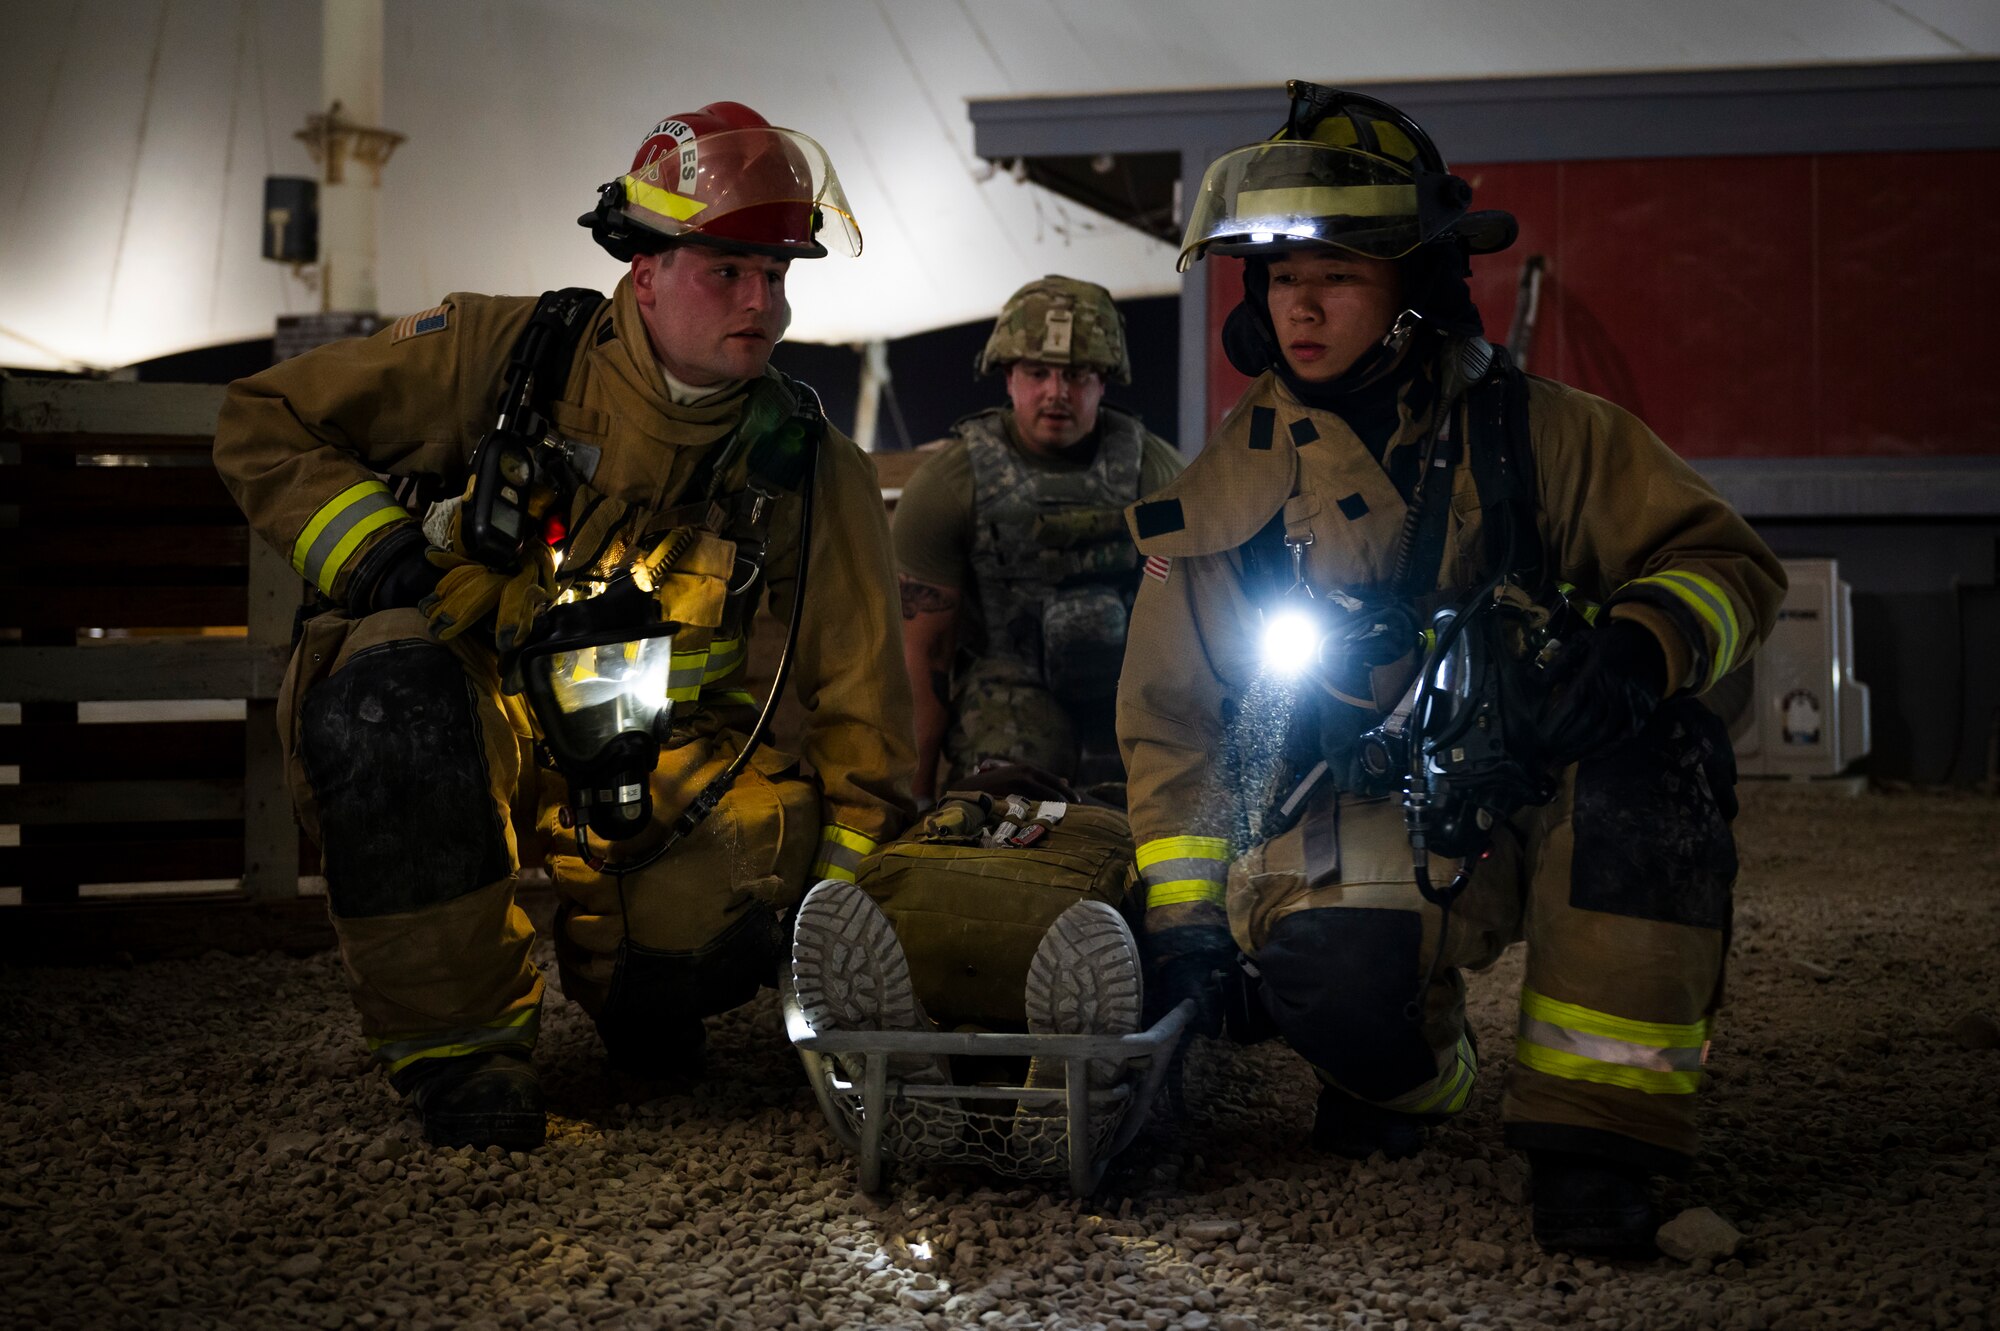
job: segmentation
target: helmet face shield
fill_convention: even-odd
[[[1333,245],[1370,258],[1393,260],[1409,254],[1425,241],[1418,186],[1411,170],[1381,157],[1312,140],[1267,142],[1233,150],[1210,164],[1190,215],[1178,266],[1182,270],[1203,253],[1263,253],[1309,245]]]
[[[628,221],[661,236],[790,257],[822,257],[831,249],[855,257],[862,251],[861,233],[826,153],[816,141],[795,131],[765,126],[697,133],[682,122],[669,119],[649,143],[650,155],[617,182]]]

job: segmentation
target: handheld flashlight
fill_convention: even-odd
[[[1262,661],[1273,673],[1286,678],[1297,677],[1318,661],[1325,636],[1318,617],[1310,611],[1308,604],[1285,603],[1265,618],[1261,643]]]

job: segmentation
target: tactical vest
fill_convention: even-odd
[[[1126,533],[1122,510],[1138,498],[1145,432],[1137,418],[1107,408],[1100,412],[1099,445],[1090,466],[1076,471],[1032,466],[1009,438],[1006,408],[994,408],[961,419],[952,430],[967,443],[973,483],[974,538],[971,559],[982,615],[986,658],[1012,662],[1064,701],[1094,701],[1113,697],[1123,655],[1130,604],[1136,589],[1137,551]]]

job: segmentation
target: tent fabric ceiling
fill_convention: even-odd
[[[1978,0],[1538,0],[1471,6],[1459,0],[1243,0],[1227,5],[1181,0],[597,0],[385,0],[384,121],[410,138],[385,169],[381,201],[380,305],[389,314],[425,307],[451,289],[528,292],[572,284],[610,287],[619,271],[573,223],[657,119],[719,99],[739,100],[825,144],[868,240],[864,256],[796,265],[792,338],[829,343],[889,338],[988,316],[1018,284],[1052,270],[1087,276],[1128,297],[1177,291],[1171,248],[976,160],[966,99],[1268,84],[1295,76],[1354,82],[2000,55],[2000,7]],[[311,285],[258,256],[263,177],[313,174],[294,133],[319,106],[319,8],[295,0],[0,0],[0,340],[0,366],[100,369],[270,333],[274,316],[318,308]]]

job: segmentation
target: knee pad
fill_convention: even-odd
[[[1371,1100],[1389,1100],[1437,1076],[1436,1058],[1418,1026],[1405,1015],[1420,979],[1422,931],[1419,915],[1397,910],[1331,908],[1300,911],[1280,919],[1254,961],[1261,975],[1260,998],[1273,1024],[1293,1049],[1353,1094]]]
[[[427,641],[398,641],[359,651],[339,672],[311,688],[303,701],[299,738],[303,766],[318,804],[331,910],[337,917],[356,918],[401,913],[450,901],[507,876],[511,866],[499,813],[489,791],[489,775],[469,684],[451,652]]]

